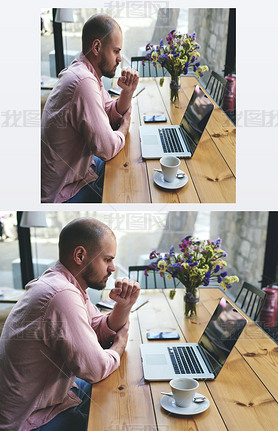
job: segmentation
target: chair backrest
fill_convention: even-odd
[[[171,288],[178,287],[175,279],[168,280],[166,277],[160,277],[159,273],[153,270],[148,270],[148,276],[145,275],[145,270],[150,268],[146,265],[142,265],[140,266],[129,266],[128,271],[130,278],[140,283],[141,289],[156,289]],[[179,286],[182,287],[182,285]]]
[[[222,104],[225,93],[225,92],[227,85],[227,80],[216,72],[212,71],[208,81],[205,88],[210,95],[216,103],[220,106]]]
[[[261,310],[264,304],[266,298],[266,294],[263,290],[256,287],[246,282],[244,282],[234,302],[254,321],[258,320]]]
[[[139,72],[139,76],[142,77],[162,77],[168,75],[168,73],[163,67],[159,68],[158,65],[154,66],[153,65],[151,61],[145,60],[145,64],[143,66],[142,61],[146,58],[143,56],[137,56],[135,57],[131,57],[131,67]]]

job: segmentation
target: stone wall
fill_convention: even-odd
[[[205,9],[197,9],[189,9],[188,28],[191,34],[194,30],[197,34],[197,40],[201,47],[200,51],[202,64],[207,64],[210,70],[213,70],[222,75],[224,70],[226,54],[227,38],[228,31],[229,9],[227,8],[219,8],[215,9],[211,8]],[[207,79],[210,74],[206,73]]]
[[[260,282],[262,279],[268,219],[268,212],[211,212],[211,238],[215,239],[218,237],[222,238],[222,247],[228,254],[227,260],[228,266],[228,273],[232,275],[238,275],[241,285],[243,281],[247,281],[257,287],[261,287]],[[234,290],[238,288],[236,285]]]

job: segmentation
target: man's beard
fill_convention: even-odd
[[[108,64],[104,56],[103,56],[100,62],[99,67],[100,70],[102,74],[102,76],[109,78],[113,78],[115,76],[116,70],[114,70],[115,67],[119,65],[117,64],[115,65],[112,70],[108,70],[107,67]]]
[[[99,291],[103,290],[106,286],[106,284],[108,280],[108,277],[112,274],[110,273],[101,281],[96,281],[88,280],[90,279],[85,280],[89,288],[91,288]]]

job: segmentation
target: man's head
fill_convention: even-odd
[[[93,65],[99,77],[104,76],[111,78],[115,75],[116,69],[121,60],[121,56],[120,52],[122,47],[122,32],[120,27],[116,21],[107,15],[97,14],[88,19],[83,28],[82,35],[82,51],[83,53]]]
[[[109,227],[97,220],[90,218],[81,218],[72,221],[63,228],[60,234],[59,241],[59,261],[73,274],[84,290],[89,286],[98,290],[104,289],[109,276],[115,269],[113,261],[116,253],[116,241],[115,236]]]

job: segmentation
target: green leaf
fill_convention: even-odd
[[[173,300],[175,296],[176,292],[176,290],[172,290],[169,292],[169,296],[171,300]]]
[[[164,77],[160,79],[159,83],[160,87],[162,87],[164,83]]]

